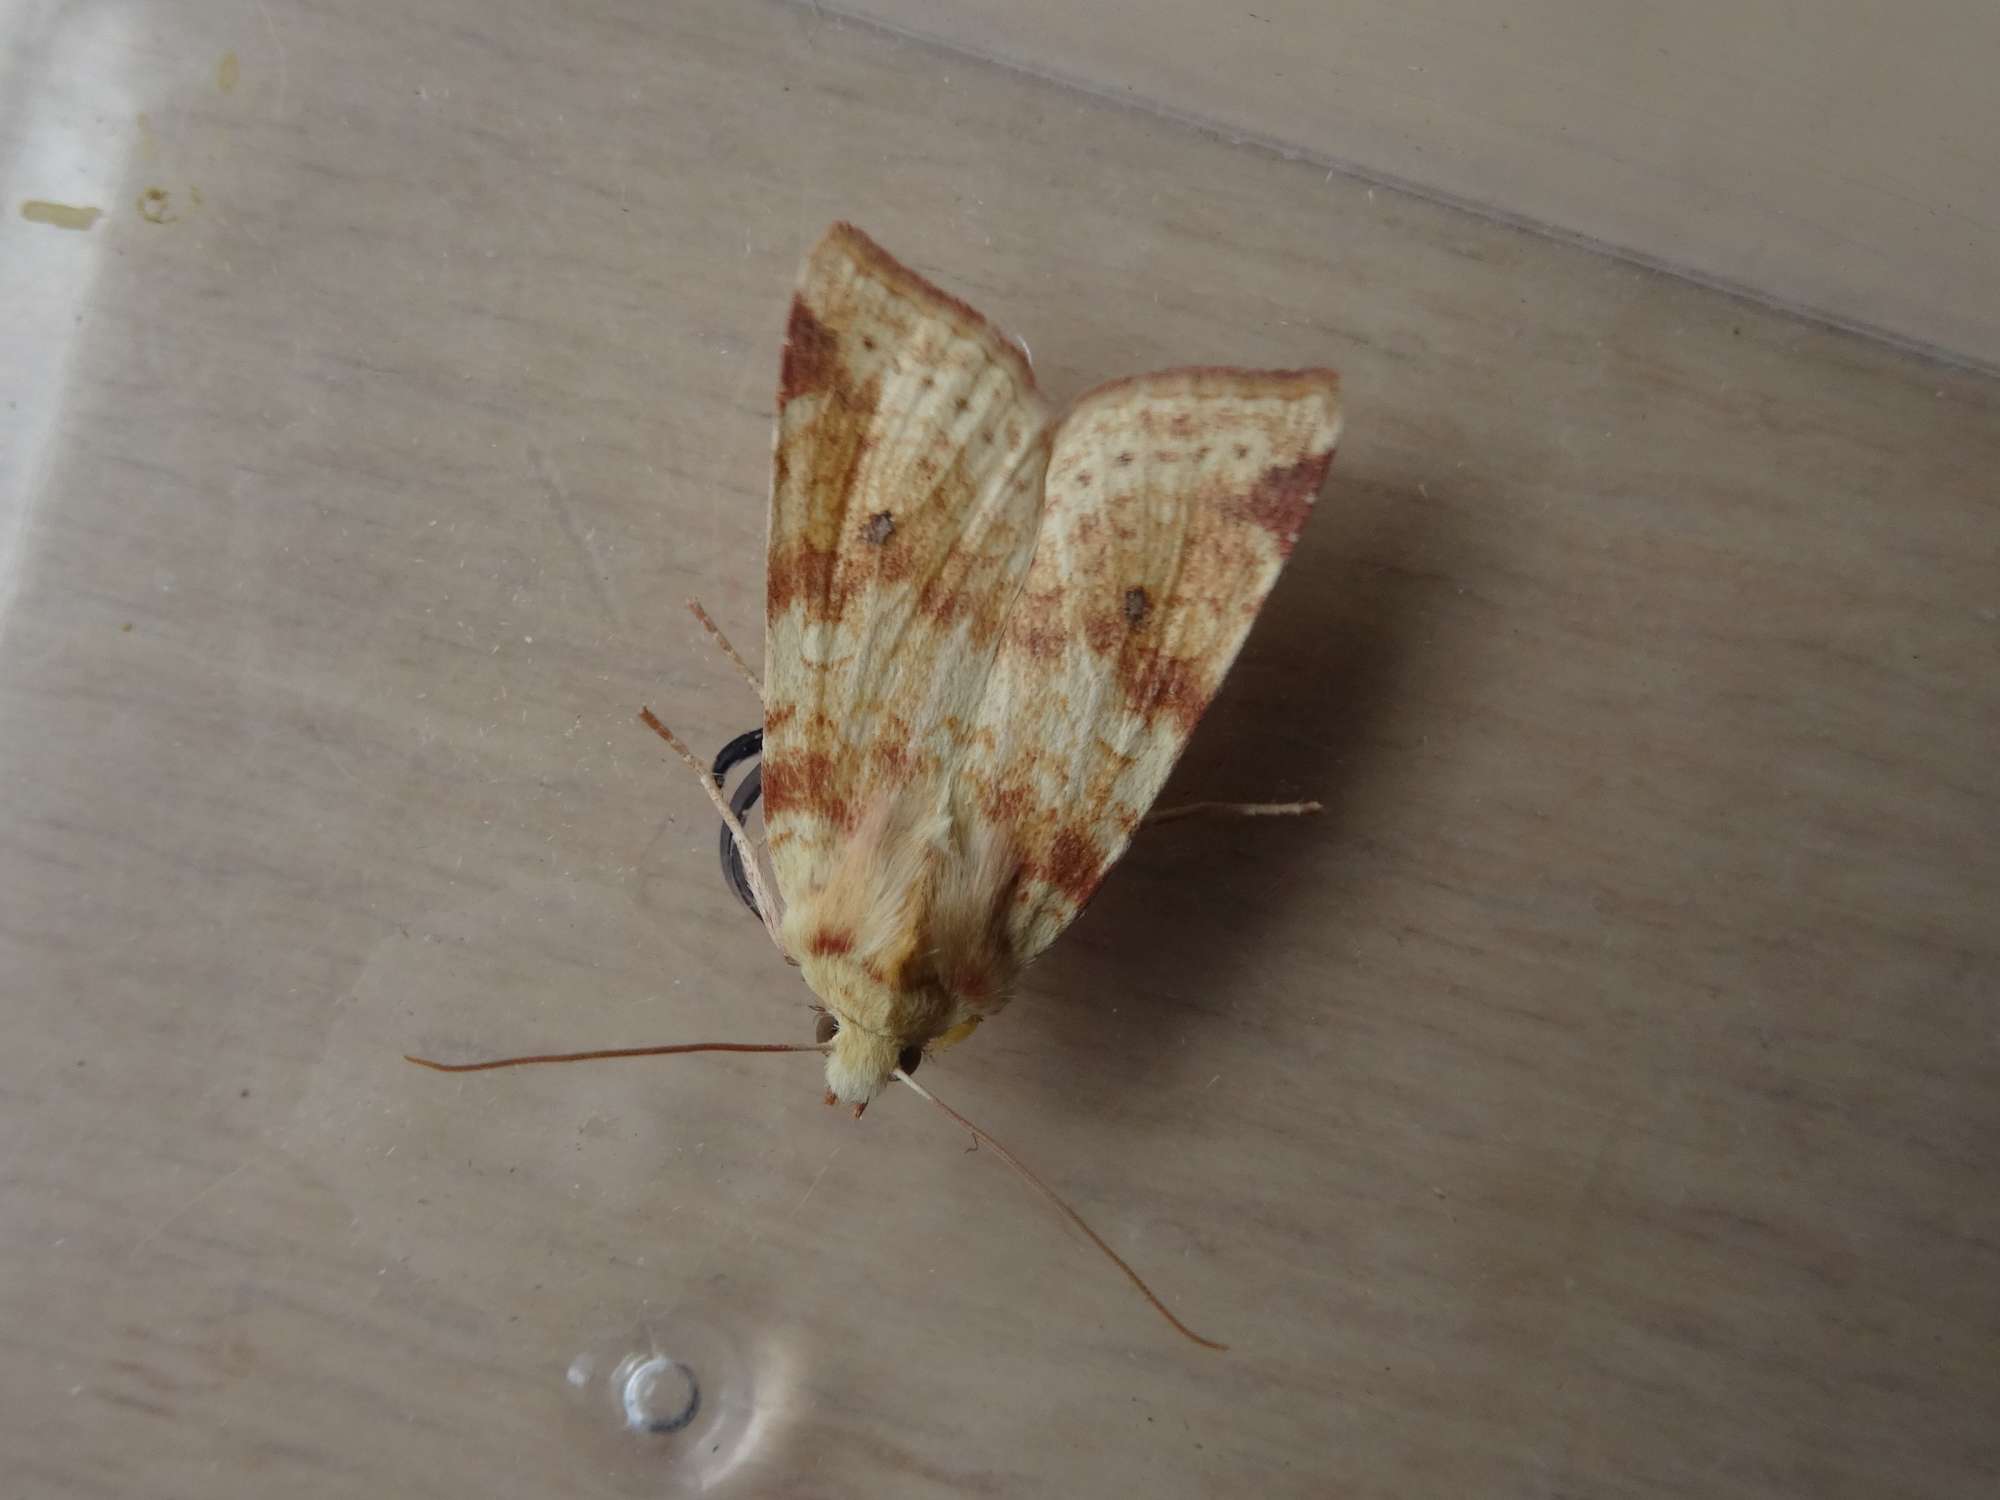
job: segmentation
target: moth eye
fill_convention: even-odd
[[[921,1046],[913,1045],[902,1048],[898,1058],[898,1067],[904,1074],[913,1074],[922,1060],[923,1053]]]
[[[815,1042],[820,1045],[825,1045],[833,1039],[839,1028],[837,1018],[829,1013],[823,1012],[818,1015],[815,1024]]]

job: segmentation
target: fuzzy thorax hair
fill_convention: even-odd
[[[866,1103],[886,1086],[905,1048],[927,1046],[1002,1005],[1013,970],[1002,923],[1012,884],[1013,863],[995,826],[935,787],[919,787],[881,798],[862,819],[823,886],[786,914],[785,942],[800,959],[804,978],[839,1025],[828,1060],[827,1085],[843,1103]]]

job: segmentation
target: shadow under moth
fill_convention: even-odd
[[[892,1080],[907,1083],[1004,1158],[1095,1243],[1178,1331],[1204,1344],[1060,1198],[992,1138],[911,1078],[924,1056],[953,1047],[1006,1007],[1020,974],[1071,924],[1141,827],[1189,812],[1276,814],[1316,811],[1316,804],[1198,804],[1159,812],[1152,804],[1240,648],[1306,522],[1341,429],[1337,376],[1330,370],[1177,369],[1111,382],[1057,412],[1042,400],[1024,351],[972,309],[902,265],[850,224],[834,224],[809,256],[788,319],[779,385],[767,557],[765,679],[761,684],[697,604],[694,612],[760,697],[764,722],[705,769],[649,710],[642,716],[694,769],[725,822],[725,873],[816,996],[815,1044],[700,1043],[426,1066],[461,1072],[535,1062],[702,1051],[815,1051],[825,1054],[826,1100],[861,1112]],[[760,790],[774,893],[743,822]],[[726,799],[724,772],[761,748],[762,766]]]

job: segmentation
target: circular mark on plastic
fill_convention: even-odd
[[[683,1429],[692,1422],[700,1410],[701,1396],[699,1383],[692,1368],[665,1355],[654,1355],[635,1364],[626,1376],[621,1397],[627,1424],[632,1431],[666,1435]]]

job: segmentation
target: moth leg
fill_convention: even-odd
[[[1322,804],[1316,801],[1281,803],[1243,803],[1203,801],[1150,811],[1142,821],[1142,828],[1202,815],[1251,817],[1308,816],[1324,810]]]
[[[764,698],[762,686],[759,680],[735,649],[698,600],[691,598],[686,601],[688,608],[722,653],[744,678],[761,705]]]
[[[744,854],[744,875],[759,915],[770,939],[787,962],[793,961],[780,936],[777,909],[766,889],[754,849],[737,815],[708,772],[680,739],[647,708],[641,708],[640,719],[667,743],[695,774],[708,798],[721,814],[725,825]]]
[[[720,827],[719,856],[725,883],[754,916],[761,916],[746,873],[744,852],[738,845],[730,825],[725,821]],[[760,757],[764,731],[757,727],[731,739],[716,756],[710,773],[718,790],[725,789],[727,774],[741,762]],[[761,795],[761,767],[754,765],[727,801],[739,824],[747,827],[748,816]]]

